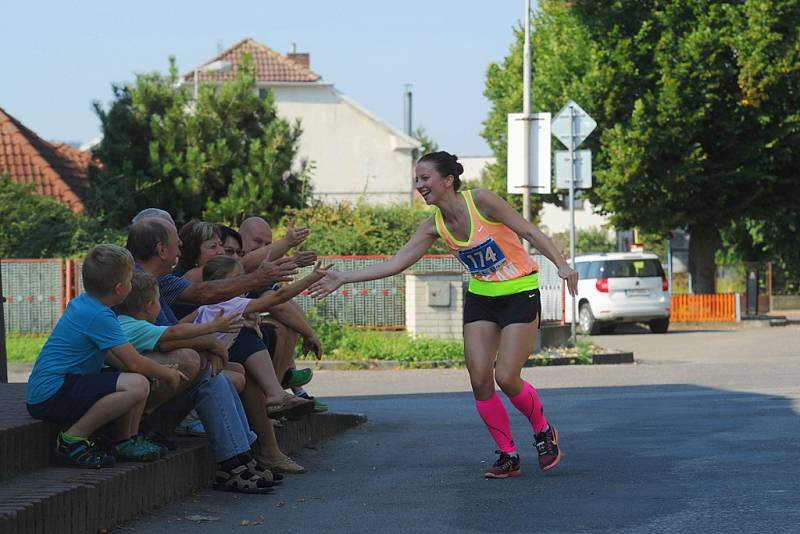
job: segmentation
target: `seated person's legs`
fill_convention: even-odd
[[[172,351],[163,353],[159,352],[148,353],[145,356],[162,365],[173,367],[184,373],[189,380],[188,382],[181,382],[181,386],[176,390],[171,389],[169,385],[160,383],[158,388],[152,391],[147,400],[146,413],[153,413],[156,409],[188,388],[200,375],[202,359],[196,351],[191,349],[177,349]]]
[[[87,467],[99,467],[113,464],[113,459],[96,449],[88,438],[104,425],[113,422],[114,436],[118,444],[115,452],[120,452],[120,446],[125,446],[121,459],[142,460],[152,460],[160,457],[160,449],[150,444],[137,444],[132,438],[136,436],[149,390],[149,381],[142,375],[130,373],[111,372],[87,375],[66,375],[64,385],[54,396],[42,403],[27,406],[30,414],[38,419],[69,425],[65,432],[59,435],[56,454],[71,464]]]
[[[246,386],[245,369],[243,365],[233,362],[227,362],[223,371],[240,395],[244,390]]]

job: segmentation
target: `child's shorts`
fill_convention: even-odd
[[[252,328],[242,328],[238,334],[236,339],[229,349],[229,361],[244,365],[247,359],[253,354],[257,352],[267,350],[264,342]]]
[[[31,405],[27,404],[28,413],[36,419],[67,425],[71,425],[83,416],[93,406],[101,399],[115,392],[120,371],[109,371],[95,374],[83,375],[70,374],[66,375],[62,387],[51,397],[43,402]]]

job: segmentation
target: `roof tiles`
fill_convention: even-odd
[[[92,161],[90,155],[62,143],[54,144],[44,140],[13,117],[0,107],[0,174],[8,174],[13,182],[34,184],[36,193],[53,197],[65,204],[74,212],[81,212],[86,209],[81,197],[88,190],[89,184],[88,168]]]
[[[244,54],[250,53],[255,70],[256,82],[315,82],[320,80],[321,76],[285,56],[250,38],[246,38],[229,48],[198,68],[200,69],[204,66],[219,60],[229,61],[234,67],[229,72],[205,72],[198,70],[198,80],[219,82],[235,80],[241,59]],[[194,82],[194,70],[183,76],[184,82]]]

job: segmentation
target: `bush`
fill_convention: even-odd
[[[395,253],[406,241],[412,237],[418,225],[433,214],[432,209],[418,205],[404,205],[400,204],[387,206],[371,205],[361,202],[354,204],[344,202],[336,205],[317,203],[307,208],[289,210],[276,227],[276,235],[282,235],[284,228],[290,220],[295,219],[297,225],[310,227],[310,234],[305,246],[321,255],[390,255]],[[428,251],[432,253],[448,253],[440,240]]]
[[[53,198],[34,193],[33,185],[13,183],[7,176],[0,176],[0,220],[4,221],[0,228],[0,257],[11,258],[33,258],[70,256],[83,253],[96,244],[103,242],[124,243],[124,234],[120,231],[111,230],[86,216],[74,213]]]
[[[409,365],[418,363],[447,361],[457,364],[463,363],[463,345],[461,341],[436,339],[414,339],[405,332],[383,332],[359,329],[319,317],[312,309],[309,317],[316,332],[322,343],[326,358],[344,360],[394,360]]]

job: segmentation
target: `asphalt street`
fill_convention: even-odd
[[[375,371],[319,371],[307,389],[326,399],[335,411],[366,413],[370,422],[296,455],[311,472],[288,479],[272,496],[244,496],[206,491],[123,526],[129,532],[201,533],[243,529],[256,532],[434,532],[438,533],[505,532],[799,532],[800,517],[800,327],[647,334],[633,327],[620,334],[592,338],[599,345],[634,351],[637,365],[560,367],[525,369],[524,376],[540,389],[548,417],[561,431],[564,462],[548,475],[539,474],[526,420],[507,402],[516,440],[522,447],[523,477],[509,480],[484,480],[481,471],[493,458],[494,446],[475,411],[465,370]]]

